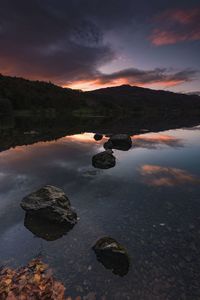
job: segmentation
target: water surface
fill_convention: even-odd
[[[58,279],[62,280],[67,288],[67,294],[74,296],[84,296],[92,292],[96,294],[98,299],[145,299],[175,299],[200,299],[200,162],[200,127],[171,130],[156,133],[148,133],[132,136],[133,146],[129,151],[113,150],[116,158],[116,166],[108,170],[95,169],[92,165],[92,157],[97,153],[104,151],[103,145],[108,139],[105,135],[101,141],[94,141],[94,133],[87,133],[63,137],[55,141],[41,142],[26,146],[18,146],[0,153],[0,265],[4,265],[16,267],[26,264],[29,260],[39,256],[50,265]],[[53,241],[48,241],[37,236],[24,226],[25,213],[20,206],[20,201],[24,196],[46,184],[54,185],[64,189],[76,210],[80,219],[77,224],[72,230]],[[91,249],[97,239],[104,236],[111,236],[125,246],[128,251],[131,262],[128,274],[122,277],[114,274],[97,261],[94,253]]]

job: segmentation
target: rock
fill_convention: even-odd
[[[24,226],[36,236],[43,239],[47,241],[53,241],[58,239],[67,234],[73,227],[73,225],[69,224],[65,224],[53,223],[46,219],[34,216],[28,213],[26,213],[24,221]]]
[[[97,142],[98,141],[102,140],[103,136],[104,135],[100,134],[96,133],[94,136],[94,138]]]
[[[24,198],[21,202],[21,206],[28,214],[36,217],[45,219],[51,222],[61,224],[72,225],[76,224],[77,220],[77,215],[75,211],[71,207],[70,202],[63,190],[53,186],[47,185],[37,191],[32,193]]]
[[[124,151],[128,151],[132,146],[132,141],[130,136],[126,134],[115,134],[117,135],[112,135],[108,141],[104,144],[104,148],[107,149],[115,149]]]
[[[108,141],[104,143],[104,148],[105,150],[109,150],[110,148],[110,150],[115,149],[112,147],[114,147],[111,141],[110,142],[110,138]]]
[[[92,161],[92,165],[96,168],[104,169],[108,169],[114,167],[116,163],[116,160],[112,153],[114,152],[112,150],[108,150],[97,154],[93,156]]]
[[[104,237],[99,240],[96,243],[93,247],[93,249],[96,254],[98,261],[100,261],[107,269],[111,269],[113,273],[118,275],[123,276],[127,274],[129,269],[130,261],[128,254],[125,248],[112,238],[108,237]]]

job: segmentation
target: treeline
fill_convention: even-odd
[[[6,100],[8,106],[12,106],[13,110],[29,110],[42,109],[53,108],[57,110],[70,110],[80,105],[84,102],[79,91],[59,87],[49,82],[33,81],[27,80],[20,78],[6,76],[0,75],[0,109],[3,110],[5,106]]]

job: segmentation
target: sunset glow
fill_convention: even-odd
[[[60,86],[84,91],[126,84],[156,89],[165,89],[177,92],[190,92],[199,90],[200,79],[199,75],[200,65],[199,57],[200,25],[200,10],[199,1],[195,0],[191,3],[185,0],[180,3],[171,1],[152,4],[143,1],[137,2],[128,0],[124,1],[118,1],[114,10],[110,0],[103,6],[101,1],[94,0],[89,6],[80,1],[61,1],[57,3],[52,1],[48,3],[41,1],[36,3],[31,0],[27,2],[22,0],[22,5],[17,5],[14,1],[2,3],[1,12],[0,35],[1,39],[0,56],[0,74],[21,77],[33,80],[49,81]]]
[[[109,87],[118,86],[125,84],[129,84],[129,81],[126,79],[117,79],[119,80],[115,80],[115,81],[103,84],[98,80],[92,81],[81,81],[75,82],[66,86],[65,85],[62,87],[67,87],[69,88],[81,90],[85,91],[94,90],[96,89]],[[136,85],[138,85],[137,83]]]
[[[149,83],[135,82],[131,80],[125,79],[127,78],[121,78],[123,79],[114,80],[104,84],[97,80],[95,81],[80,81],[67,85],[63,85],[64,88],[68,88],[86,91],[95,90],[101,88],[113,87],[123,85],[127,85],[135,86],[158,89],[163,89],[167,88],[174,87],[183,83],[184,83],[184,80],[177,80],[161,81],[157,81]]]

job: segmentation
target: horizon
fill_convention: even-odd
[[[171,0],[165,3],[155,0],[150,4],[143,1],[137,2],[129,0],[115,2],[111,0],[104,3],[98,0],[74,1],[41,2],[32,0],[28,2],[21,0],[17,3],[13,0],[9,0],[2,4],[0,15],[0,35],[1,39],[0,56],[0,72],[8,76],[14,76],[26,78],[32,80],[50,81],[59,86],[87,91],[101,88],[124,85],[136,86],[158,90],[164,90],[181,93],[199,92],[200,80],[200,63],[198,55],[200,51],[200,8],[199,1],[195,0],[187,1]]]
[[[10,78],[34,82],[39,82],[44,83],[51,84],[58,87],[65,89],[70,89],[75,91],[88,92],[97,91],[102,89],[106,89],[113,88],[123,87],[140,88],[148,90],[159,91],[170,92],[179,94],[190,95],[195,95],[200,96],[200,91],[194,91],[190,92],[184,91],[186,92],[173,91],[165,89],[156,89],[154,88],[137,85],[126,84],[126,83],[119,85],[112,85],[104,86],[92,89],[83,89],[66,86],[64,86],[57,84],[54,82],[46,80],[40,80],[34,79],[34,80],[27,78],[17,76],[13,75],[12,76],[8,75],[5,75],[0,73],[0,76],[5,77],[10,77]]]

